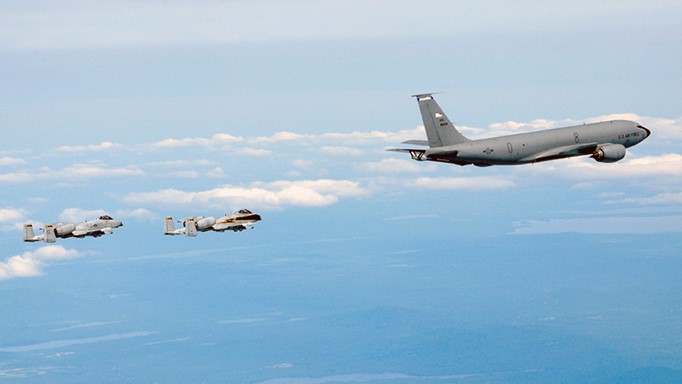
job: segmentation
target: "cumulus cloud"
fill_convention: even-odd
[[[80,208],[66,208],[59,216],[59,220],[63,222],[72,223],[79,223],[83,222],[87,220],[93,220],[95,219],[108,213],[101,209],[93,210],[88,210]]]
[[[82,222],[94,220],[104,215],[110,215],[117,219],[126,218],[132,218],[140,220],[154,220],[157,216],[152,212],[143,208],[139,208],[131,210],[117,210],[113,212],[108,212],[102,209],[89,210],[87,209],[73,207],[64,209],[59,216],[59,220],[62,222],[73,223],[77,224]]]
[[[61,246],[50,245],[41,247],[33,251],[24,252],[23,254],[12,256],[0,262],[0,280],[4,280],[23,277],[33,277],[42,275],[45,267],[51,262],[76,258],[82,256],[79,252],[73,249],[67,249]]]
[[[23,183],[54,180],[63,181],[68,181],[102,177],[142,176],[145,174],[141,169],[134,167],[115,167],[109,168],[100,166],[83,164],[77,164],[70,167],[59,170],[53,170],[47,167],[41,168],[36,171],[24,171],[0,174],[0,183]]]
[[[245,139],[225,133],[219,133],[209,138],[188,138],[178,139],[170,138],[150,144],[153,148],[162,149],[169,149],[187,147],[196,146],[210,148],[221,147],[227,144],[231,144],[241,142]]]
[[[535,130],[557,128],[557,121],[545,119],[536,119],[529,122],[518,122],[510,121],[494,123],[490,124],[489,128],[496,131],[511,131],[515,132],[522,131],[530,131]]]
[[[344,156],[342,157],[351,156],[359,156],[364,154],[363,150],[357,148],[345,146],[323,146],[321,149],[324,153],[335,156]]]
[[[225,177],[225,173],[223,169],[220,167],[216,167],[206,172],[205,176],[211,178],[221,178]]]
[[[84,152],[101,151],[122,148],[122,145],[113,143],[108,141],[106,141],[99,144],[83,146],[62,146],[57,149],[58,152]]]
[[[151,221],[157,219],[158,216],[154,213],[146,209],[142,208],[138,208],[131,210],[116,210],[114,213],[114,218],[131,218],[135,219],[139,221]]]
[[[6,156],[4,157],[0,157],[0,166],[21,165],[26,164],[26,160]]]
[[[668,193],[662,193],[647,197],[641,197],[625,198],[617,200],[610,200],[606,201],[606,204],[634,204],[643,206],[666,205],[682,207],[682,192],[672,192]]]
[[[365,171],[375,173],[416,173],[434,169],[435,164],[429,164],[421,163],[411,160],[388,158],[377,162],[366,163],[362,167]]]
[[[341,143],[344,145],[364,145],[372,143],[389,143],[396,144],[408,140],[424,137],[425,135],[423,126],[416,126],[415,128],[396,131],[380,131],[376,130],[372,131],[357,131],[346,133],[327,133],[320,135],[320,138]]]
[[[241,155],[252,156],[264,156],[271,155],[272,151],[264,149],[245,147],[247,148],[242,148],[238,150],[237,149],[237,153]]]
[[[411,181],[407,186],[420,189],[449,190],[478,190],[501,189],[505,189],[513,187],[515,183],[509,179],[492,177],[472,177],[468,178],[460,177],[440,177],[436,178],[426,177],[421,177]]]
[[[23,220],[25,216],[25,211],[21,209],[1,208],[0,211],[0,222],[5,222],[12,221]]]
[[[205,159],[199,159],[195,160],[173,160],[153,162],[149,164],[155,166],[172,167],[179,167],[200,166],[211,165],[215,163]]]
[[[288,141],[308,139],[314,138],[314,135],[307,135],[286,131],[281,131],[269,136],[263,136],[250,139],[249,141],[255,143],[271,143],[275,142]]]
[[[227,207],[238,208],[248,206],[257,209],[279,209],[290,206],[307,207],[316,207],[329,205],[337,203],[340,198],[360,197],[365,195],[369,192],[357,182],[346,180],[336,180],[323,179],[317,180],[258,182],[246,187],[228,185],[204,191],[185,191],[174,189],[166,189],[153,192],[131,193],[123,197],[123,201],[130,204],[185,207],[195,209],[204,209],[223,210]]]
[[[577,159],[566,161],[566,168],[570,175],[574,177],[586,177],[604,179],[611,179],[641,177],[652,176],[663,176],[678,177],[682,176],[682,154],[670,153],[656,156],[649,156],[626,158],[616,163],[610,164],[605,164],[592,161],[584,161],[584,159]]]
[[[18,229],[22,227],[22,222],[25,218],[26,212],[22,209],[4,208],[0,208],[0,231],[13,231]]]

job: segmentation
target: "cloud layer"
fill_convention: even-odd
[[[0,262],[0,280],[4,280],[23,277],[33,277],[42,275],[45,269],[50,263],[58,261],[76,258],[81,256],[81,253],[73,249],[67,249],[61,246],[50,245],[41,247],[33,251],[28,251],[19,255],[11,256],[4,261]]]
[[[174,189],[166,189],[153,192],[132,192],[123,197],[123,201],[129,204],[135,204],[148,206],[222,210],[226,207],[241,207],[246,206],[258,209],[279,209],[287,207],[318,207],[337,203],[340,198],[351,197],[361,197],[367,195],[368,191],[357,182],[346,180],[321,179],[316,180],[259,182],[247,187],[227,185],[203,191],[186,191]]]

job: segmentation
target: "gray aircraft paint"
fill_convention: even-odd
[[[650,136],[650,130],[633,121],[617,120],[580,125],[528,133],[524,133],[479,140],[469,140],[458,131],[434,99],[432,94],[416,95],[428,141],[412,140],[403,143],[428,146],[428,149],[389,149],[393,151],[410,153],[413,159],[421,161],[435,161],[465,165],[472,164],[480,166],[525,164],[583,155],[588,155],[601,162],[617,162],[625,156],[625,149],[637,144]]]
[[[217,218],[210,216],[209,217],[199,216],[188,218],[182,220],[183,228],[176,229],[174,225],[172,217],[166,217],[164,221],[164,235],[185,235],[191,237],[195,237],[198,232],[206,232],[210,231],[221,232],[230,231],[239,232],[244,230],[253,229],[253,224],[261,220],[261,216],[246,209],[243,209],[235,213]]]
[[[123,224],[120,220],[116,220],[106,214],[97,219],[79,224],[69,223],[65,223],[47,224],[44,229],[44,233],[40,235],[35,236],[33,225],[29,223],[24,225],[24,242],[33,242],[42,241],[50,243],[54,243],[59,238],[67,238],[74,237],[78,238],[91,237],[99,237],[105,235],[113,234],[113,229],[123,226]]]

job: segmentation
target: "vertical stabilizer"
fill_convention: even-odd
[[[24,241],[27,242],[37,241],[32,224],[25,224],[24,227]]]
[[[49,243],[53,243],[56,242],[56,233],[54,225],[46,225],[45,228],[45,234],[44,232],[45,241]]]
[[[421,95],[414,95],[417,99],[428,139],[429,147],[440,147],[464,143],[470,141],[458,131],[434,99],[432,94],[423,94]]]
[[[165,223],[164,234],[167,235],[174,235],[175,233],[175,228],[172,217],[166,217],[165,219]]]
[[[197,235],[197,227],[195,219],[191,218],[188,218],[185,222],[185,224],[186,228],[185,228],[187,236],[192,237],[198,236]]]

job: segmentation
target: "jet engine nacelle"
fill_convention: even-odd
[[[54,229],[56,236],[63,236],[71,234],[76,229],[76,225],[72,223],[67,223],[69,224],[58,224],[54,225]]]
[[[207,218],[203,218],[196,220],[196,226],[198,230],[204,230],[212,227],[216,223],[216,219],[213,217],[205,217]]]
[[[626,150],[624,146],[620,144],[608,144],[598,147],[597,150],[590,156],[599,162],[611,163],[616,162],[624,158],[626,154]]]

